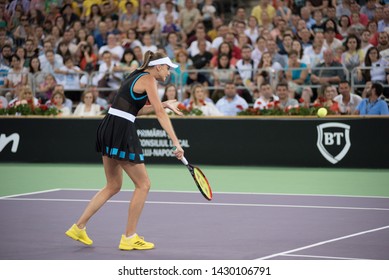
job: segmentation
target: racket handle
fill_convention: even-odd
[[[189,164],[186,158],[184,157],[183,156],[181,160],[183,164],[187,166]]]
[[[187,166],[189,164],[185,157],[184,156],[181,160],[183,164]],[[178,148],[175,146],[173,146],[172,149],[174,151]]]

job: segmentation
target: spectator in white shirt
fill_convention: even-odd
[[[238,95],[236,89],[235,84],[231,81],[230,81],[225,84],[224,90],[225,96],[218,100],[216,104],[217,109],[224,115],[229,116],[235,116],[240,112],[247,109],[248,108],[248,104],[247,103],[243,98]]]

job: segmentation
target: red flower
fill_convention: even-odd
[[[46,105],[41,105],[40,108],[44,111],[48,110],[48,106]]]
[[[256,104],[260,105],[263,104],[259,101],[257,101]]]
[[[302,98],[300,98],[299,101],[299,103],[304,103],[305,100]]]
[[[180,103],[177,105],[177,108],[182,111],[185,110],[186,110],[186,108],[184,104]]]
[[[322,105],[318,103],[314,103],[313,105],[315,108],[322,107]]]
[[[237,105],[236,108],[240,109],[238,110],[243,110],[244,109],[242,105]]]

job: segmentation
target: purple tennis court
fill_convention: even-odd
[[[65,237],[64,232],[73,224],[96,191],[90,190],[54,190],[0,198],[0,212],[2,222],[0,259],[18,259],[29,260],[34,259],[67,260],[86,259],[119,260],[123,259],[152,260],[214,259],[221,260],[280,259],[320,259],[360,259],[389,260],[389,198],[381,197],[364,197],[256,194],[216,193],[212,202],[206,202],[198,192],[150,192],[138,229],[139,234],[156,244],[156,248],[149,251],[120,251],[117,247],[124,229],[128,205],[132,192],[124,191],[116,195],[92,219],[88,225],[88,233],[95,243],[89,247]]]

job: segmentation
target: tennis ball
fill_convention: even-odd
[[[327,109],[325,108],[320,108],[317,112],[317,116],[320,117],[325,117],[327,114]]]

